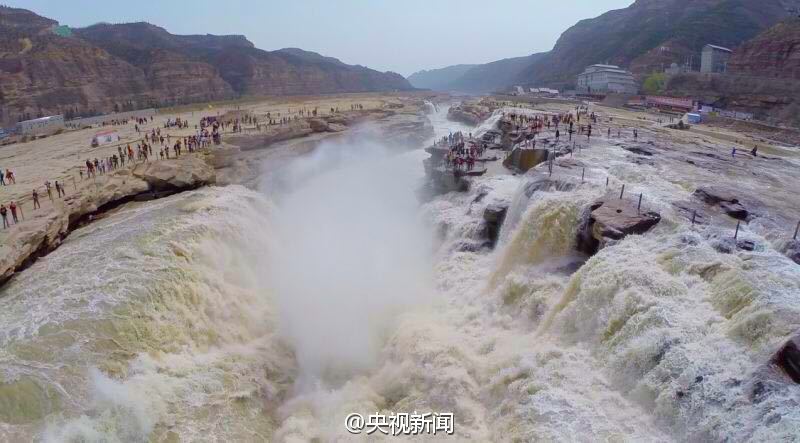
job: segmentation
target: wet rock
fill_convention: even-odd
[[[704,224],[709,223],[706,214],[699,208],[702,206],[695,202],[685,201],[676,201],[671,204],[677,209],[679,213],[687,219],[690,223],[694,220],[694,224]]]
[[[485,230],[486,236],[491,244],[492,249],[496,245],[502,226],[508,211],[508,204],[493,203],[487,206],[483,214],[483,218],[485,222]]]
[[[718,252],[725,254],[730,254],[737,250],[754,251],[758,247],[756,243],[750,240],[735,239],[732,237],[718,238],[711,239],[711,246]]]
[[[572,190],[577,186],[572,182],[546,176],[537,176],[525,184],[524,194],[530,199],[534,193],[542,191],[558,191],[567,192]]]
[[[747,240],[738,240],[736,244],[738,248],[744,250],[749,251],[753,251],[755,248],[755,244],[753,241]]]
[[[545,149],[527,149],[515,148],[503,162],[503,165],[507,168],[522,173],[526,172],[537,165],[547,161],[550,155],[550,151]]]
[[[328,132],[328,123],[324,120],[320,118],[313,118],[308,120],[308,124],[309,124],[313,132]]]
[[[780,245],[779,249],[781,253],[782,253],[798,264],[800,264],[800,240],[789,240]]]
[[[335,123],[329,123],[328,126],[328,132],[342,132],[347,130],[347,127],[341,124]]]
[[[712,241],[711,244],[712,248],[718,252],[725,254],[729,254],[733,252],[735,248],[735,241],[731,238],[729,239],[717,239]]]
[[[635,146],[624,146],[623,149],[624,149],[635,154],[646,156],[653,156],[654,152],[650,150],[643,147]]]
[[[746,220],[750,212],[742,205],[737,197],[730,191],[725,189],[713,187],[706,187],[704,188],[697,188],[693,194],[697,198],[711,206],[717,206],[730,216],[740,220]]]
[[[489,111],[487,107],[467,103],[465,103],[458,106],[454,106],[449,109],[447,117],[449,120],[466,123],[473,126],[476,126],[489,117]]]
[[[637,202],[625,199],[620,199],[612,195],[607,195],[596,201],[584,210],[583,218],[578,230],[577,249],[587,254],[592,255],[610,243],[621,239],[632,234],[643,234],[660,222],[661,216],[655,211],[637,211]]]
[[[192,189],[201,186],[214,183],[215,179],[215,170],[199,156],[184,156],[172,161],[158,161],[137,165],[133,170],[133,176],[141,179],[149,184],[151,190],[162,191]]]
[[[793,382],[800,384],[800,334],[790,339],[776,352],[771,361],[771,363],[779,367]]]

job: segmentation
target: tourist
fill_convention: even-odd
[[[63,195],[65,195],[65,193],[63,189],[63,185],[61,184],[56,180],[54,184],[59,198],[62,198]]]
[[[752,149],[751,154],[754,156],[752,157],[757,157],[758,146],[757,145]]]
[[[10,212],[11,210],[12,217],[14,224],[18,224],[17,210],[17,206],[15,202],[16,201],[11,201],[9,206]]]
[[[33,189],[32,193],[33,203],[34,210],[41,207],[39,200],[39,195],[36,189]]]
[[[7,220],[7,210],[5,206],[1,204],[0,205],[0,217],[2,217],[3,225],[3,229],[9,228],[9,224]]]
[[[6,186],[6,181],[5,183],[4,175],[2,169],[0,169],[0,184],[3,184],[1,185]]]
[[[48,194],[48,196],[52,203],[53,199],[51,189],[51,184],[49,181],[45,181],[45,183],[44,184]]]
[[[735,158],[736,152],[736,147],[733,147],[731,153],[732,158]]]
[[[14,173],[9,169],[7,169],[6,172],[6,179],[9,184],[15,184],[16,182]]]

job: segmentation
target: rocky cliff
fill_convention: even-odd
[[[800,79],[800,18],[793,18],[778,24],[737,48],[728,63],[728,69],[731,74],[788,79]]]
[[[149,23],[100,24],[67,32],[54,32],[58,23],[23,9],[0,7],[0,125],[12,124],[20,119],[58,113],[70,116],[231,98],[248,95],[312,94],[348,92],[363,92],[413,89],[400,74],[379,72],[365,67],[347,65],[336,59],[297,49],[264,51],[257,48],[243,36],[175,35]]]

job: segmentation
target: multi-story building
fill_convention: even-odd
[[[65,127],[63,115],[57,115],[55,116],[49,116],[20,122],[16,124],[17,132],[21,135],[49,135]]]
[[[701,54],[701,73],[725,73],[727,70],[727,63],[732,53],[730,49],[718,46],[708,44],[703,47]]]
[[[617,66],[613,65],[595,64],[586,68],[584,72],[578,75],[577,80],[577,92],[582,93],[607,93],[636,94],[638,91],[638,85],[632,73]]]

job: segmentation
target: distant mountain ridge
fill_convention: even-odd
[[[484,64],[470,65],[454,65],[439,69],[417,72],[407,78],[415,87],[426,88],[443,91],[455,91],[473,93],[486,93],[504,89],[512,83],[516,82],[522,71],[545,55],[541,53],[522,57],[508,58]]]
[[[0,6],[0,124],[10,124],[20,119],[58,113],[70,116],[144,107],[228,99],[243,96],[254,96],[407,90],[414,89],[400,74],[376,71],[362,66],[348,65],[334,58],[295,48],[267,51],[259,49],[243,35],[174,35],[162,28],[145,22],[118,24],[102,23],[70,31],[66,37],[61,29],[56,33],[58,22],[24,9]]]
[[[410,75],[407,79],[414,87],[422,89],[429,89],[443,91],[449,90],[450,86],[452,82],[477,65],[473,64],[458,64],[436,69],[418,71]]]
[[[523,71],[546,55],[546,53],[537,53],[527,56],[503,59],[477,66],[466,73],[452,83],[452,87],[457,90],[476,92],[492,92],[503,89],[516,83],[529,83],[529,81],[519,81]]]

